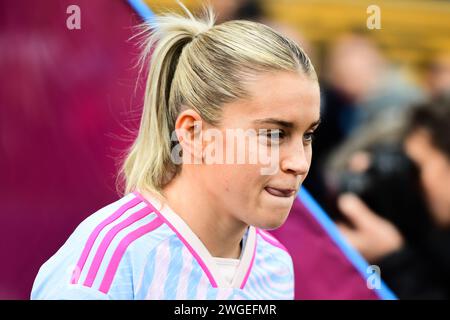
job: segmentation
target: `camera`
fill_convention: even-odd
[[[395,225],[407,240],[414,243],[420,241],[430,226],[429,216],[420,182],[418,167],[407,157],[400,144],[390,144],[376,144],[365,150],[369,156],[369,162],[365,170],[355,172],[349,169],[341,174],[338,183],[338,194],[349,192],[357,195],[375,212]]]

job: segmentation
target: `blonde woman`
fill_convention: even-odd
[[[126,183],[125,195],[117,201],[99,210],[82,222],[59,251],[40,268],[31,293],[31,299],[294,299],[294,277],[291,257],[282,245],[266,231],[281,226],[286,219],[298,191],[309,170],[312,152],[311,139],[319,121],[319,86],[314,69],[308,57],[297,44],[264,25],[247,21],[230,21],[215,26],[213,12],[208,8],[204,18],[196,18],[184,7],[187,17],[171,13],[160,16],[147,28],[143,59],[149,66],[145,98],[139,132],[125,159],[122,172]]]

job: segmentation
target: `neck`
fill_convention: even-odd
[[[195,178],[189,176],[186,170],[182,170],[180,174],[161,190],[168,204],[186,223],[190,228],[199,238],[213,257],[230,258],[239,259],[241,252],[240,243],[247,229],[248,225],[238,220],[222,208],[218,208],[216,202],[209,199],[205,194],[205,190],[195,182]]]

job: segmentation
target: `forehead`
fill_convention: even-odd
[[[248,98],[239,100],[229,104],[223,109],[223,122],[232,120],[236,124],[241,124],[251,122],[255,120],[267,118],[274,118],[293,123],[295,127],[301,128],[308,125],[320,119],[320,90],[317,81],[309,78],[305,75],[299,73],[289,72],[277,72],[275,73],[266,73],[256,76],[247,82],[246,88],[250,95]]]

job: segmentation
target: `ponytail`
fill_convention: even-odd
[[[196,20],[183,4],[179,3],[187,14],[189,18],[174,14],[159,16],[152,22],[143,25],[143,30],[140,35],[152,34],[143,43],[144,49],[141,56],[141,71],[144,64],[150,61],[150,66],[146,83],[144,103],[140,126],[139,134],[131,147],[122,167],[122,173],[126,178],[125,194],[137,188],[144,186],[148,190],[158,194],[160,190],[177,172],[177,166],[171,162],[171,135],[173,131],[177,113],[176,106],[169,104],[172,82],[179,58],[184,47],[193,40],[196,36],[212,27],[214,23],[214,17],[212,11],[207,9],[206,21]]]

